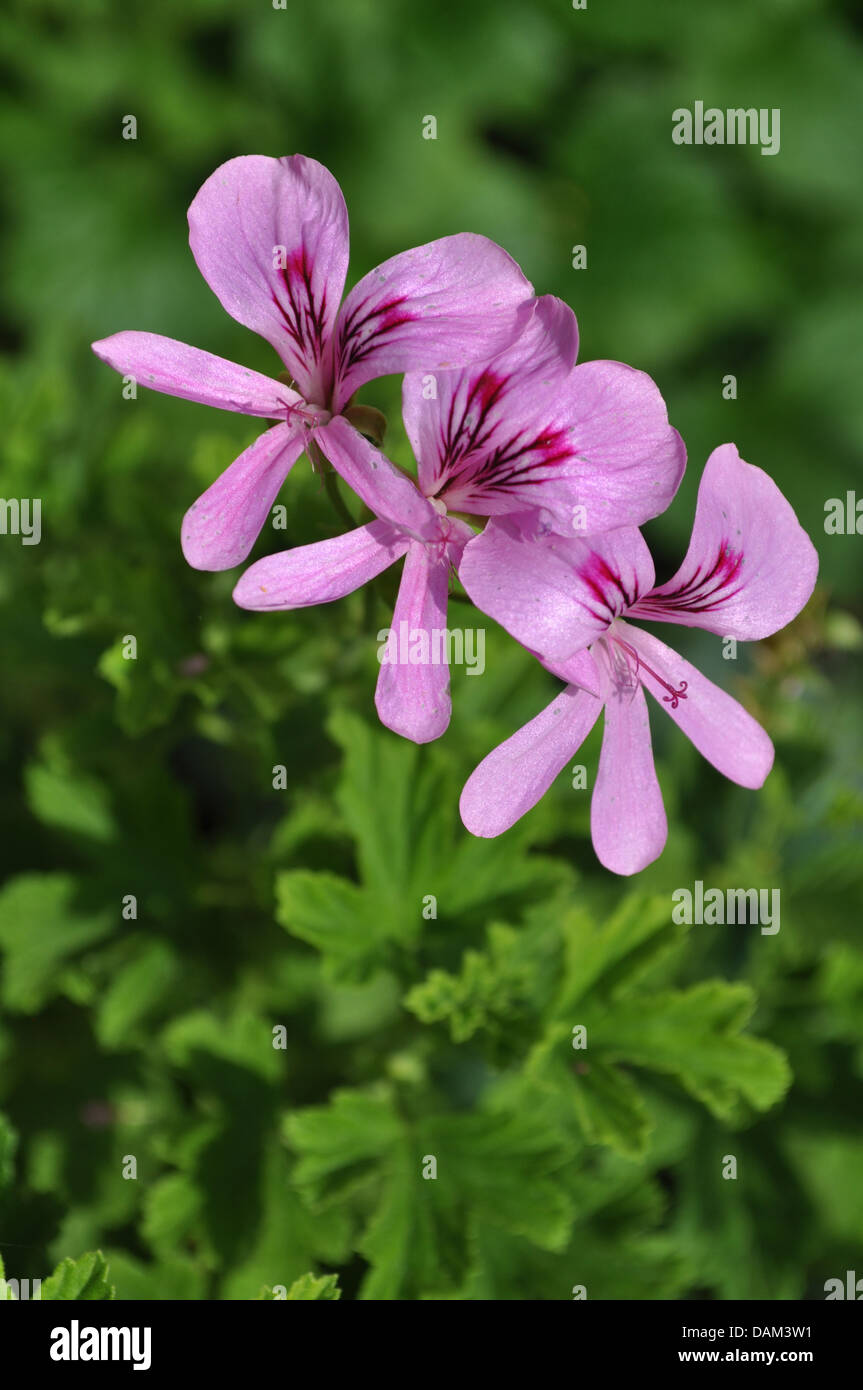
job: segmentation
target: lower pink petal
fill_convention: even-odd
[[[591,826],[594,849],[601,863],[613,873],[631,875],[643,869],[661,854],[667,838],[667,821],[654,765],[647,706],[640,684],[636,681],[631,689],[620,689],[606,682],[605,726],[597,779],[591,803]]]
[[[251,550],[285,478],[304,448],[305,432],[302,428],[280,423],[257,438],[190,508],[183,519],[181,534],[182,547],[186,559],[193,568],[208,571],[226,570],[242,562]]]
[[[281,610],[305,607],[338,600],[374,578],[397,560],[407,548],[410,540],[387,523],[376,521],[334,538],[285,551],[259,560],[242,575],[233,592],[234,601],[242,608],[253,610]]]
[[[598,668],[590,649],[584,648],[565,661],[555,662],[545,660],[541,663],[555,675],[569,685],[579,688],[600,699],[601,679]]]
[[[697,669],[652,635],[627,624],[619,624],[626,632],[626,638],[642,660],[639,672],[641,681],[707,760],[726,777],[744,787],[755,789],[763,784],[773,764],[774,752],[772,742],[762,727],[736,700],[701,674]],[[678,690],[682,682],[686,682],[685,698],[679,697],[675,707],[662,681]]]
[[[602,708],[601,700],[570,685],[542,712],[489,754],[470,776],[462,792],[460,803],[461,817],[467,829],[478,837],[491,838],[507,830],[538,802],[590,732]]]
[[[337,473],[378,517],[403,527],[418,536],[431,540],[441,535],[441,516],[419,490],[415,483],[352,426],[344,417],[337,416],[316,431],[316,442]]]
[[[417,743],[428,743],[443,734],[449,723],[451,710],[449,665],[440,659],[436,665],[430,660],[416,663],[397,661],[382,662],[374,701],[382,723],[398,734]],[[408,549],[393,617],[393,643],[397,655],[409,655],[415,634],[427,633],[429,658],[435,653],[440,657],[447,623],[449,563],[433,548],[414,541]],[[406,624],[407,652],[402,652],[402,644],[397,641],[402,624]],[[442,635],[435,642],[434,631]]]

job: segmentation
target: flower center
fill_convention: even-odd
[[[326,424],[332,417],[332,412],[328,407],[305,398],[301,403],[287,405],[287,418],[301,419],[309,429]],[[296,383],[290,372],[286,371],[278,374],[275,379],[293,391],[297,391]]]

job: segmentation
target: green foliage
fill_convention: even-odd
[[[417,945],[425,922],[420,910],[432,884],[435,898],[445,899],[451,920],[467,922],[479,907],[493,910],[501,902],[529,899],[567,878],[565,867],[538,857],[514,856],[510,842],[480,840],[463,834],[452,816],[439,813],[457,800],[458,788],[451,763],[443,757],[425,760],[416,746],[399,745],[383,731],[373,731],[356,717],[342,712],[331,719],[328,732],[344,751],[341,778],[335,795],[341,829],[355,838],[358,884],[325,871],[294,870],[280,874],[276,882],[278,920],[292,933],[321,950],[335,974],[357,979],[394,962]],[[524,830],[514,838],[528,844]]]
[[[863,432],[858,376],[861,186],[850,161],[863,69],[848,6],[790,3],[764,7],[591,5],[338,0],[297,15],[223,0],[156,1],[119,16],[100,1],[21,0],[4,11],[0,157],[5,201],[0,364],[4,496],[43,499],[41,544],[0,534],[0,1243],[8,1278],[41,1278],[43,1298],[568,1300],[583,1285],[589,1298],[802,1298],[859,1259],[863,1030],[859,538],[823,534],[824,501],[856,485]],[[351,215],[351,283],[392,253],[465,228],[494,237],[518,258],[540,291],[561,294],[579,314],[582,358],[619,357],[655,375],[692,460],[676,506],[648,528],[661,579],[674,571],[688,535],[697,481],[708,451],[728,438],[776,477],[821,549],[823,590],[792,629],[725,662],[718,639],[680,628],[680,649],[759,717],[777,744],[776,768],[759,794],[725,783],[659,713],[652,729],[670,825],[667,853],[633,884],[604,873],[589,847],[589,798],[564,770],[539,807],[499,841],[472,840],[457,819],[458,792],[473,765],[549,700],[558,685],[489,623],[483,677],[453,671],[453,722],[444,742],[416,749],[375,722],[376,631],[390,622],[394,575],[326,609],[253,616],[231,604],[234,576],[191,572],[178,550],[179,524],[188,505],[258,433],[257,422],[141,391],[131,401],[86,345],[124,327],[167,333],[272,375],[280,369],[267,345],[228,318],[199,277],[187,246],[185,208],[211,169],[235,153],[297,151],[322,159],[343,183]],[[720,106],[781,106],[782,152],[672,145],[671,111],[701,93]],[[781,889],[781,931],[673,924],[670,893],[695,881]],[[267,527],[252,556],[336,534],[343,526],[304,459],[285,483],[286,531]],[[362,391],[389,416],[388,448],[410,469],[395,380]],[[598,731],[577,757],[595,780]],[[436,142],[419,134],[427,108],[439,118]],[[725,373],[738,375],[738,400],[721,399]],[[122,117],[137,114],[138,140],[121,139]],[[572,269],[571,247],[587,245],[588,271]]]
[[[98,1300],[113,1299],[115,1295],[114,1287],[108,1282],[108,1265],[100,1251],[83,1255],[76,1260],[65,1258],[57,1267],[52,1275],[42,1284],[40,1297],[44,1300]]]

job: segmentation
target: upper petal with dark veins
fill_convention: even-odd
[[[812,594],[818,570],[818,555],[788,502],[768,474],[741,459],[734,444],[726,444],[712,451],[701,480],[692,535],[686,557],[674,577],[645,596],[633,610],[633,616],[701,628],[722,635],[750,641],[771,635],[795,618]]]
[[[564,428],[554,423],[559,412],[557,403],[574,363],[577,349],[577,328],[574,314],[563,302],[549,295],[537,300],[533,318],[518,340],[488,363],[433,376],[416,374],[406,375],[403,388],[403,411],[406,428],[418,461],[420,485],[427,495],[441,497],[450,509],[487,515],[518,511],[537,505],[572,453]]]
[[[256,155],[233,158],[218,168],[203,185],[189,208],[190,244],[200,270],[229,315],[271,342],[307,400],[327,406],[330,387],[329,341],[345,282],[349,249],[347,209],[338,183],[323,165],[300,154],[279,159]]]
[[[489,358],[513,342],[529,321],[533,311],[533,289],[513,259],[495,243],[480,235],[462,232],[395,255],[364,277],[348,294],[341,309],[334,337],[334,410],[340,411],[359,386],[382,375],[418,370],[435,373]]]
[[[407,376],[404,387],[404,420],[420,464],[420,483],[427,494],[440,496],[451,509],[491,516],[533,509],[560,535],[595,534],[625,525],[637,525],[665,509],[679,484],[686,461],[681,439],[669,424],[662,396],[648,376],[616,362],[595,362],[574,366],[578,335],[574,315],[560,300],[547,296],[538,299],[533,321],[513,346],[485,365],[435,379],[436,392],[429,400],[429,376]]]

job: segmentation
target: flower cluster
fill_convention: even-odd
[[[651,377],[616,361],[577,362],[576,316],[559,298],[540,296],[506,252],[483,236],[461,233],[400,253],[366,275],[343,300],[348,260],[348,215],[338,183],[321,164],[300,155],[281,159],[252,156],[230,159],[207,180],[189,208],[190,242],[198,266],[229,315],[271,342],[286,369],[275,380],[156,334],[123,331],[92,346],[102,361],[157,391],[275,421],[188,510],[182,525],[183,554],[199,570],[224,570],[245,561],[289,472],[304,451],[318,468],[330,468],[362,499],[375,519],[340,536],[261,559],[240,576],[233,597],[246,610],[285,610],[334,601],[404,560],[393,623],[424,634],[445,628],[450,577],[456,574],[468,596],[567,685],[547,709],[487,756],[466,783],[460,803],[464,824],[477,836],[499,835],[537,802],[605,710],[604,735],[591,815],[594,848],[604,866],[622,875],[637,872],[661,854],[668,830],[652,758],[646,689],[720,772],[745,787],[760,787],[773,764],[771,740],[741,706],[633,620],[678,623],[746,641],[767,636],[791,621],[810,597],[817,573],[817,553],[775,483],[726,444],[713,451],[702,476],[691,544],[677,576],[657,587],[650,553],[637,527],[667,509],[685,472],[685,449]],[[375,702],[383,724],[417,743],[439,738],[451,718],[447,664],[384,662]],[[382,454],[378,412],[354,400],[359,387],[393,372],[403,374],[403,418],[418,466],[415,480]]]

